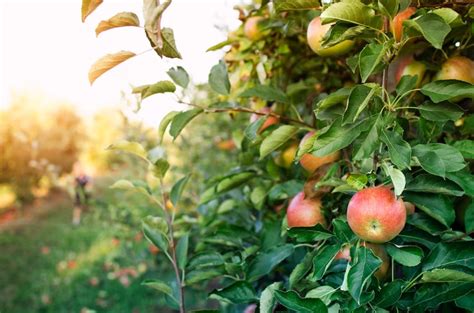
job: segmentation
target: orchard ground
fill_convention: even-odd
[[[139,219],[154,209],[138,197],[126,193],[122,198],[114,191],[107,188],[115,178],[109,176],[97,179],[94,199],[89,211],[84,214],[82,222],[78,227],[72,227],[72,202],[69,196],[63,192],[54,193],[36,205],[28,208],[22,213],[23,217],[3,222],[0,227],[0,312],[22,313],[35,312],[170,312],[162,307],[164,298],[153,290],[141,285],[143,280],[165,275],[167,271],[161,255],[152,250],[140,232]]]

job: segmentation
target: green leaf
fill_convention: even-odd
[[[452,202],[445,196],[437,194],[419,193],[409,192],[405,192],[403,195],[405,200],[410,202],[416,205],[420,209],[427,214],[444,225],[448,227],[454,222],[455,218],[455,214]]]
[[[461,153],[456,149],[450,145],[437,143],[432,143],[430,144],[420,144],[414,147],[413,148],[413,155],[418,158],[420,164],[425,171],[434,175],[445,177],[446,172],[456,172],[464,168],[465,166],[464,160]]]
[[[450,283],[441,284],[433,283],[424,284],[424,285],[416,291],[411,307],[415,310],[420,309],[425,310],[429,309],[433,309],[443,303],[455,300],[469,293],[474,287],[474,283]]]
[[[430,249],[434,248],[434,247],[438,241],[440,240],[426,232],[416,228],[405,228],[399,235],[399,236],[404,242],[409,243],[416,243],[424,246]]]
[[[279,89],[270,86],[262,85],[258,85],[258,86],[248,89],[238,96],[246,98],[251,97],[257,97],[267,101],[274,101],[282,103],[288,103],[289,100],[285,93]]]
[[[201,199],[200,203],[202,204],[207,202],[213,199],[219,195],[223,193],[239,186],[255,176],[255,172],[251,171],[246,171],[248,172],[244,172],[233,174],[228,175],[222,178],[213,186],[209,188],[201,195]]]
[[[451,30],[451,27],[445,22],[443,18],[433,13],[426,13],[414,19],[405,20],[404,24],[417,30],[431,45],[437,49],[442,49],[442,46],[446,37]]]
[[[259,131],[264,123],[268,117],[269,116],[262,116],[255,121],[249,124],[244,131],[244,136],[250,140],[252,142],[257,138]]]
[[[387,253],[397,262],[405,266],[412,267],[416,266],[421,263],[421,261],[424,255],[423,250],[416,246],[398,246],[391,244],[387,244],[386,247]]]
[[[394,186],[395,196],[400,196],[404,190],[405,189],[406,181],[405,177],[402,171],[401,171],[397,169],[392,166],[385,164],[387,163],[382,163],[382,164],[388,175],[389,175]]]
[[[457,172],[447,173],[446,178],[450,179],[449,180],[454,182],[464,190],[465,194],[469,196],[470,197],[474,197],[474,175],[471,174],[466,171],[459,171]],[[449,185],[449,182],[447,182],[447,185]]]
[[[262,159],[268,155],[272,152],[280,147],[284,144],[289,140],[294,137],[299,130],[299,128],[295,126],[289,125],[283,125],[278,128],[272,132],[269,136],[264,139],[260,147],[260,159]]]
[[[177,206],[178,203],[184,190],[184,188],[192,175],[188,174],[175,183],[172,188],[170,194],[170,199],[174,206]]]
[[[374,300],[374,304],[378,307],[387,308],[395,304],[400,298],[402,294],[402,288],[405,283],[401,280],[397,279],[385,285],[376,296]]]
[[[276,299],[274,295],[275,291],[280,289],[282,287],[282,283],[280,282],[276,282],[269,285],[262,291],[260,298],[260,313],[273,313],[274,308],[276,304]]]
[[[159,280],[146,280],[142,282],[142,285],[149,287],[167,295],[172,301],[174,306],[178,306],[179,302],[175,297],[172,288],[168,285],[170,284]]]
[[[351,267],[348,274],[348,288],[349,292],[352,296],[357,302],[359,305],[361,302],[361,298],[364,287],[370,280],[382,263],[382,262],[379,258],[375,256],[371,250],[361,246],[356,250],[356,256],[351,262]]]
[[[270,190],[268,194],[270,201],[274,201],[283,200],[290,198],[294,196],[302,190],[304,186],[304,182],[300,180],[288,180],[286,182],[274,185]]]
[[[219,299],[224,299],[231,303],[237,304],[242,303],[247,303],[252,302],[258,299],[258,298],[254,289],[248,282],[242,281],[238,281],[222,289],[215,291],[211,292],[211,298],[217,297]]]
[[[170,68],[167,72],[168,76],[174,81],[174,83],[182,87],[182,88],[186,88],[188,86],[190,79],[188,74],[184,68],[180,66],[177,66],[177,68]]]
[[[326,305],[319,299],[312,299],[308,298],[304,299],[299,296],[295,291],[289,291],[285,292],[283,291],[275,290],[275,296],[280,304],[289,309],[299,313],[311,313],[315,312],[322,313],[328,312]]]
[[[225,95],[229,95],[231,86],[228,75],[227,68],[224,62],[221,60],[218,64],[213,66],[210,72],[208,80],[211,87],[214,91],[220,94]]]
[[[307,252],[305,256],[298,265],[295,266],[289,277],[289,285],[290,289],[293,289],[296,284],[311,270],[313,262],[313,259],[316,254],[317,250],[312,250],[314,251]]]
[[[316,225],[311,227],[293,227],[288,230],[288,235],[293,238],[295,238],[297,242],[313,242],[327,239],[333,237],[333,234],[326,230],[320,223]]]
[[[352,89],[352,87],[344,87],[330,94],[325,98],[317,103],[316,106],[316,111],[326,109],[336,104],[344,103],[348,98],[351,93]]]
[[[224,47],[233,43],[235,41],[228,39],[212,46],[206,50],[206,52],[215,51],[216,51]]]
[[[466,310],[467,311],[472,310],[472,309],[474,306],[474,292],[471,292],[461,297],[456,299],[455,302],[456,306],[457,306]]]
[[[463,110],[459,107],[457,105],[446,102],[438,104],[427,103],[416,108],[420,111],[422,117],[428,120],[432,121],[445,122],[450,120],[455,121],[460,118],[463,114]]]
[[[320,5],[319,0],[274,0],[273,3],[274,1],[275,8],[277,12],[287,11],[294,10],[307,10],[319,8]]]
[[[151,45],[154,50],[160,57],[164,56],[170,58],[181,58],[181,55],[178,50],[176,46],[173,29],[169,28],[161,28],[161,44],[156,32],[157,26],[150,24],[155,24],[157,20],[159,20],[157,16],[151,16],[149,17],[145,15],[145,27],[146,35]],[[147,2],[154,3],[150,0]],[[163,5],[166,3],[164,1]],[[153,9],[149,11],[150,13]]]
[[[115,28],[121,27],[132,26],[139,27],[140,23],[138,17],[135,13],[131,12],[121,12],[106,20],[101,21],[96,28],[95,33],[96,31],[96,36],[105,31]]]
[[[206,267],[217,267],[224,264],[226,262],[225,261],[221,254],[220,254],[216,252],[209,252],[207,253],[202,253],[194,255],[190,260],[187,265],[189,269],[198,269]]]
[[[160,158],[156,160],[154,164],[150,165],[150,168],[154,176],[160,179],[164,178],[164,177],[170,166],[166,159]]]
[[[214,267],[212,268],[208,268],[193,270],[187,273],[186,278],[186,285],[192,285],[198,283],[198,282],[207,281],[214,278],[218,277],[222,277],[222,275],[226,273],[222,267]]]
[[[397,0],[378,0],[378,6],[381,11],[386,15],[393,19],[393,17],[397,14],[399,6],[399,1]]]
[[[328,23],[336,21],[342,21],[367,27],[373,29],[377,31],[381,29],[382,24],[382,20],[380,16],[377,16],[375,11],[371,8],[358,0],[344,0],[338,3],[334,3],[321,13],[321,17],[323,24]]]
[[[356,239],[356,235],[354,233],[350,228],[347,222],[348,221],[343,219],[339,217],[334,219],[333,218],[332,224],[334,229],[334,233],[339,240],[344,243],[349,243]]]
[[[436,268],[453,267],[462,266],[470,269],[474,268],[474,242],[470,241],[464,242],[452,242],[446,243],[442,242],[437,244],[431,251],[425,259],[423,263],[422,270],[425,272]]]
[[[354,160],[362,160],[369,157],[377,148],[379,144],[380,140],[379,138],[382,131],[382,129],[385,125],[384,119],[379,115],[372,125],[366,136],[362,143],[357,151],[354,156]]]
[[[187,233],[181,237],[178,242],[176,246],[176,255],[178,266],[182,271],[186,266],[187,262],[188,251],[189,239],[189,233]]]
[[[371,124],[370,122],[370,118],[366,118],[356,123],[350,125],[346,125],[342,126],[342,118],[337,118],[339,119],[335,120],[328,130],[316,139],[313,148],[313,155],[318,156],[323,156],[327,155],[344,148],[350,145],[361,133],[369,128]]]
[[[370,75],[374,73],[379,66],[382,61],[385,54],[386,48],[385,44],[371,43],[365,46],[362,50],[359,55],[359,61],[360,75],[363,83],[365,83],[370,76]]]
[[[356,85],[352,90],[348,99],[347,106],[344,113],[342,125],[345,125],[354,123],[362,112],[367,106],[376,93],[376,88],[372,88],[366,85]]]
[[[457,141],[453,143],[453,145],[457,150],[461,152],[461,153],[465,159],[474,159],[474,142],[473,140],[469,140],[465,139],[467,140],[457,140]]]
[[[351,26],[350,24],[342,23],[337,23],[332,26],[329,30],[324,36],[321,42],[321,47],[325,48],[333,46],[346,40],[350,40],[356,38],[368,30],[363,26]]]
[[[166,130],[168,126],[171,122],[173,119],[179,112],[175,111],[171,111],[164,116],[160,123],[158,130],[158,136],[160,145],[163,142],[163,138]]]
[[[416,227],[428,233],[433,235],[437,235],[441,233],[446,230],[446,226],[441,224],[426,214],[422,212],[415,212],[415,213],[407,216],[407,223]]]
[[[411,147],[409,143],[405,141],[401,135],[394,131],[388,131],[382,130],[380,139],[387,145],[391,161],[400,169],[407,169],[410,165],[411,156],[412,152]]]
[[[415,89],[417,84],[418,79],[417,75],[405,75],[403,76],[402,76],[396,87],[396,92],[398,97],[400,97],[403,95],[407,96],[406,95],[406,93]]]
[[[443,179],[437,176],[433,176],[428,174],[421,174],[408,183],[405,189],[408,191],[421,192],[427,192],[431,193],[449,195],[458,196],[462,196],[464,193],[462,189],[456,184],[449,181]]]
[[[176,139],[179,135],[183,129],[190,121],[203,112],[203,109],[196,108],[190,110],[181,112],[175,115],[172,120],[171,123],[169,134],[174,138],[172,139]]]
[[[167,235],[168,231],[168,225],[164,219],[160,217],[147,216],[143,221],[142,224],[144,234],[148,241],[165,252],[167,251],[169,242]]]
[[[317,281],[321,279],[324,275],[337,254],[341,248],[341,244],[328,245],[324,246],[319,250],[317,254],[313,260],[313,267],[314,271],[312,277],[312,281]]]
[[[106,149],[111,150],[115,150],[124,152],[132,154],[139,157],[148,162],[150,161],[147,158],[147,153],[146,151],[140,143],[136,142],[131,142],[126,140],[122,140],[111,145]]]
[[[325,305],[329,305],[331,302],[331,298],[334,293],[338,291],[337,290],[330,286],[320,286],[316,288],[311,290],[306,294],[305,298],[311,298],[320,299]]]
[[[284,260],[292,254],[294,250],[293,245],[287,244],[279,247],[275,247],[271,249],[266,252],[259,253],[253,261],[249,265],[247,273],[247,279],[250,281],[254,281],[263,276],[269,273],[273,268]]]
[[[439,16],[444,19],[445,22],[453,28],[456,27],[461,26],[465,24],[462,19],[462,18],[459,13],[450,8],[440,8],[432,11],[432,14],[433,13]]]
[[[443,283],[447,282],[450,283],[470,282],[474,282],[474,275],[460,271],[456,270],[448,269],[435,269],[428,272],[423,273],[421,280],[424,282]]]
[[[453,80],[437,80],[424,85],[421,89],[422,93],[427,96],[435,103],[439,103],[443,101],[456,99],[463,98],[474,98],[474,85],[463,81]]]
[[[466,233],[473,233],[474,231],[474,202],[471,198],[466,209],[464,218],[465,226]]]
[[[117,181],[109,188],[113,189],[118,189],[129,190],[137,192],[144,194],[148,196],[151,194],[149,189],[146,183],[132,182],[128,180],[122,179]]]

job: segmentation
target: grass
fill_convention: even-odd
[[[155,257],[148,251],[148,243],[141,238],[137,221],[147,213],[145,208],[135,205],[139,217],[134,217],[130,210],[122,212],[124,201],[119,208],[114,205],[110,194],[106,195],[85,216],[80,226],[74,228],[71,224],[72,209],[68,198],[57,204],[46,213],[28,222],[0,232],[0,313],[56,312],[115,312],[165,312],[159,309],[163,299],[155,292],[140,285],[143,279],[159,276],[157,262],[161,256]]]

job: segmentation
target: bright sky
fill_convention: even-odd
[[[142,28],[127,27],[110,30],[101,34],[96,39],[95,28],[100,21],[108,18],[121,11],[131,11],[137,13],[143,25],[141,0],[107,0],[82,23],[80,17],[81,0],[0,0],[0,108],[8,105],[13,91],[36,91],[58,100],[64,100],[77,106],[82,113],[89,114],[102,107],[116,105],[121,101],[120,91],[129,93],[131,85],[135,86],[153,83],[163,79],[169,79],[165,72],[171,67],[181,65],[189,72],[194,82],[206,82],[210,68],[222,57],[223,52],[205,52],[208,47],[226,39],[226,34],[215,26],[227,26],[232,29],[238,26],[237,11],[231,9],[239,0],[174,0],[164,15],[161,26],[173,28],[178,48],[184,60],[162,60],[152,51],[129,60],[123,63],[102,76],[90,87],[88,80],[88,70],[95,60],[106,54],[126,50],[138,53],[151,49]],[[156,124],[168,111],[182,107],[174,102],[175,97],[171,95],[158,95],[146,99],[142,104],[142,109],[137,117],[149,123]]]

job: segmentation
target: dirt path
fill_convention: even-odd
[[[37,220],[46,215],[53,210],[59,207],[71,207],[71,200],[69,196],[66,192],[59,191],[55,191],[45,197],[37,199],[32,204],[25,206],[22,210],[14,209],[8,211],[0,215],[0,232],[15,229],[27,225],[33,224]]]

